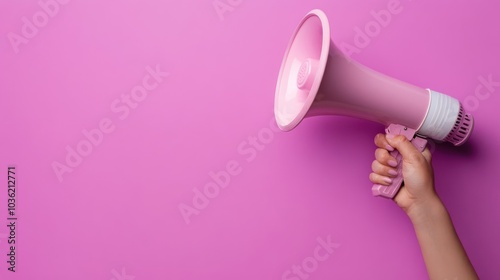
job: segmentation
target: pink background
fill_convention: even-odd
[[[390,0],[252,1],[220,0],[233,6],[219,18],[211,0],[158,1],[70,1],[59,9],[34,36],[18,46],[18,54],[8,38],[9,31],[22,35],[23,16],[30,20],[41,8],[36,0],[0,1],[0,90],[1,94],[0,197],[0,279],[10,279],[266,279],[297,279],[285,272],[313,256],[319,238],[332,240],[338,248],[308,274],[309,279],[426,279],[426,271],[411,224],[403,212],[391,201],[372,197],[368,178],[374,150],[373,135],[384,130],[381,125],[361,120],[338,117],[310,118],[289,134],[271,130],[276,79],[285,47],[296,25],[309,10],[320,7],[329,16],[334,42],[354,44],[354,27],[364,28],[373,18],[370,12],[385,9]],[[478,100],[472,111],[477,126],[467,146],[458,149],[445,144],[434,146],[434,162],[438,192],[448,208],[465,248],[482,279],[497,279],[500,274],[500,194],[497,179],[500,170],[499,87],[490,94],[473,97],[481,76],[500,81],[499,58],[499,4],[495,1],[400,1],[402,11],[352,57],[367,66],[414,84],[443,92],[461,100]],[[85,139],[81,130],[93,130],[107,117],[115,127],[71,173],[64,173],[60,183],[52,167],[53,162],[65,163],[66,145],[74,148]],[[179,209],[180,204],[193,205],[194,192],[213,181],[208,173],[223,171],[228,163],[237,163],[240,174],[230,177],[230,183],[186,224]],[[7,272],[7,167],[17,166],[17,273]],[[110,108],[114,100],[129,94],[156,65],[169,74],[124,120]],[[251,137],[261,136],[258,145],[251,146]]]

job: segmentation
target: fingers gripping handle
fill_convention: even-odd
[[[398,174],[394,179],[393,177],[392,183],[388,186],[378,184],[374,184],[372,188],[372,192],[374,196],[380,196],[388,198],[394,198],[398,192],[403,182],[402,165],[402,156],[396,149],[389,154],[394,157],[398,163],[396,170]],[[390,124],[386,129],[386,134],[397,135],[403,135],[421,152],[424,150],[427,143],[427,140],[418,136],[415,136],[416,131],[407,127],[395,124]]]

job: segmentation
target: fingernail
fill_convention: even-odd
[[[393,167],[397,167],[398,165],[398,163],[397,162],[393,160],[390,160],[389,159],[388,164]]]
[[[388,178],[389,177],[384,177],[383,180],[385,182],[388,184],[391,184],[392,183],[392,179]]]
[[[394,148],[391,146],[387,144],[385,147],[388,151],[394,151]]]
[[[387,133],[386,138],[391,139],[392,139],[396,136],[392,134],[388,134]]]
[[[388,174],[392,175],[393,176],[397,176],[398,174],[398,172],[396,170],[392,169],[391,168],[388,172]]]

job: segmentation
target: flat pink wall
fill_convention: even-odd
[[[372,197],[368,176],[374,153],[373,136],[384,128],[376,123],[341,117],[321,117],[306,120],[291,133],[277,132],[272,122],[275,83],[285,47],[296,25],[309,10],[320,7],[329,16],[335,43],[351,46],[353,58],[375,69],[411,83],[441,91],[465,102],[475,117],[476,128],[468,145],[459,149],[446,145],[433,146],[437,190],[448,208],[465,248],[482,279],[497,279],[500,274],[500,191],[497,177],[500,172],[499,92],[500,6],[496,1],[367,0],[273,1],[218,0],[148,1],[83,1],[28,0],[0,2],[0,133],[0,279],[111,279],[426,279],[426,272],[412,227],[404,213],[391,201]],[[9,237],[7,203],[7,166],[16,166],[16,273],[8,272]],[[381,25],[373,16],[390,5],[400,5],[399,11]],[[355,29],[371,28],[364,42]]]

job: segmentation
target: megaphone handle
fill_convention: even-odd
[[[374,196],[380,196],[392,199],[398,192],[403,182],[402,167],[402,157],[400,153],[396,150],[390,152],[390,155],[394,157],[398,161],[397,171],[398,175],[394,178],[393,177],[392,183],[388,186],[378,184],[374,184],[372,188],[372,192]],[[421,152],[426,148],[427,140],[421,137],[415,135],[416,131],[401,125],[391,124],[386,129],[386,134],[397,135],[403,135],[415,146],[417,150]]]

